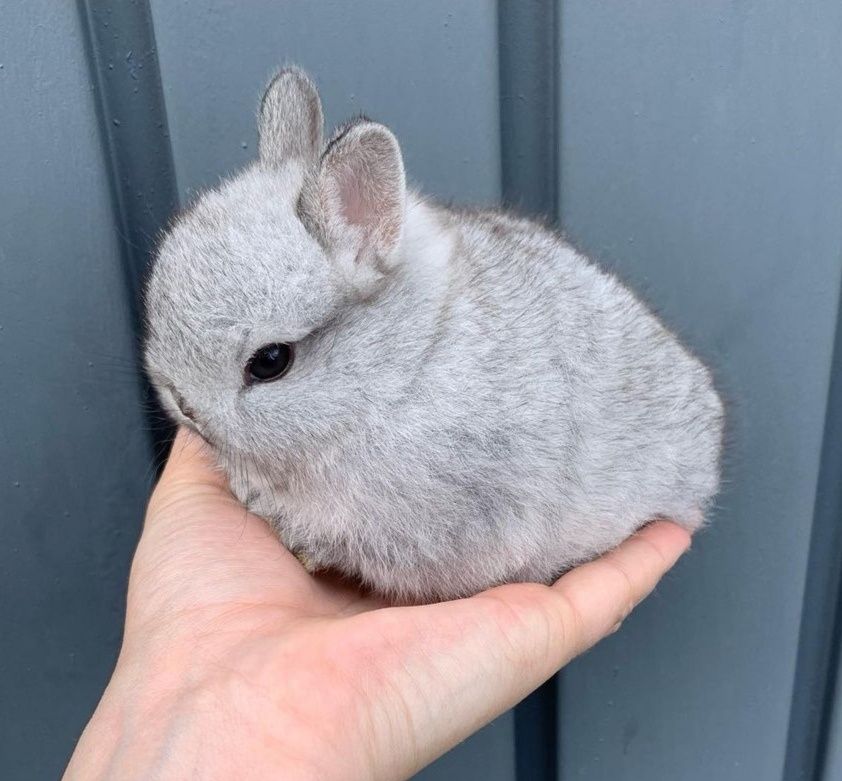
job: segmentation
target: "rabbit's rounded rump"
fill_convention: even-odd
[[[259,161],[203,197],[177,220],[162,244],[147,287],[147,368],[164,405],[178,421],[199,431],[213,448],[237,497],[271,524],[285,544],[311,569],[336,568],[399,600],[424,601],[466,595],[509,580],[551,581],[566,569],[616,545],[645,522],[663,516],[695,529],[717,489],[723,415],[709,372],[629,291],[546,228],[501,212],[445,209],[406,189],[399,145],[387,127],[363,119],[345,126],[323,145],[321,105],[310,79],[294,68],[276,76],[261,103]]]

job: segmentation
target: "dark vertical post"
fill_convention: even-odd
[[[140,300],[142,282],[159,234],[178,204],[177,187],[149,0],[77,0],[84,33],[88,59],[96,99],[102,142],[107,161],[116,224],[119,230],[128,301],[138,335],[141,327]],[[165,424],[145,379],[141,379],[149,413],[155,456],[160,458],[170,437],[169,426]],[[139,377],[143,377],[138,359]]]
[[[542,215],[555,221],[558,216],[558,66],[558,28],[556,0],[499,0],[498,11],[502,172],[502,190],[505,203],[529,213]]]
[[[842,290],[840,295],[820,465],[799,637],[799,646],[790,716],[784,774],[784,781],[822,781],[828,737],[842,643]]]
[[[502,175],[503,202],[528,214],[541,215],[555,222],[558,218],[558,84],[557,71],[559,66],[557,9],[555,0],[499,0],[498,9]],[[554,781],[557,777],[557,723],[558,679],[554,677],[515,708],[516,774],[519,781]]]

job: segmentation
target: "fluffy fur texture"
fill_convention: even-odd
[[[323,147],[319,96],[306,74],[289,68],[274,78],[261,105],[259,161],[203,196],[174,223],[161,247],[147,286],[146,367],[163,403],[176,420],[197,430],[211,444],[238,498],[270,522],[286,546],[315,569],[336,568],[399,600],[423,601],[462,596],[506,581],[551,581],[566,569],[611,548],[652,518],[667,517],[695,530],[717,489],[723,410],[709,373],[632,293],[549,230],[531,221],[495,211],[472,211],[436,206],[406,188],[398,143],[387,128],[364,119],[348,124]],[[257,348],[276,341],[295,344],[295,364],[282,379],[265,384],[244,382],[244,367]]]

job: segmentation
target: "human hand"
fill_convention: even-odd
[[[263,520],[247,512],[230,494],[198,437],[180,430],[163,476],[152,496],[130,575],[124,641],[114,674],[71,759],[64,779],[252,779],[388,780],[406,778],[523,698],[570,660],[613,631],[689,546],[689,535],[673,523],[655,522],[600,559],[571,571],[553,585],[515,584],[493,588],[470,598],[426,606],[392,607],[339,581],[310,575],[282,546]]]

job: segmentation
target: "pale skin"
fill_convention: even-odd
[[[228,491],[199,438],[183,430],[178,433],[169,462],[151,498],[131,572],[123,646],[113,676],[70,761],[64,779],[286,779],[290,781],[391,781],[408,777],[524,697],[563,666],[616,628],[690,545],[688,532],[667,521],[650,524],[615,550],[562,576],[553,586],[518,584],[498,587],[466,599],[426,606],[392,607],[337,580],[309,574],[279,543],[263,520],[246,512]]]

